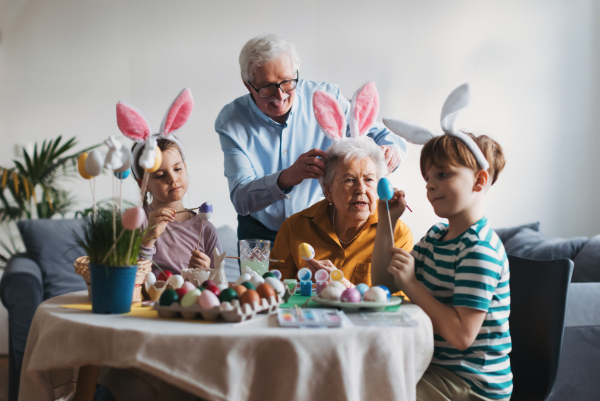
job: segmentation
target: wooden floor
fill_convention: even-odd
[[[8,356],[0,356],[0,401],[7,401],[8,399]]]

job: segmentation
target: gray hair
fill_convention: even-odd
[[[388,171],[383,150],[380,146],[376,144],[372,138],[365,136],[364,137],[346,138],[332,144],[326,151],[327,155],[325,165],[324,176],[320,177],[319,181],[323,189],[326,187],[330,188],[333,182],[336,170],[340,162],[347,163],[352,160],[361,160],[369,156],[374,163],[376,168],[377,180],[385,176]]]
[[[251,39],[245,44],[240,53],[239,60],[243,82],[252,82],[254,69],[264,65],[270,61],[275,59],[284,53],[288,54],[293,64],[294,71],[298,70],[300,65],[300,58],[293,43],[281,36],[273,34],[265,34]]]

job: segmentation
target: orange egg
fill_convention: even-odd
[[[259,285],[257,289],[257,292],[261,299],[262,298],[270,299],[271,296],[275,296],[276,298],[276,294],[274,290],[270,285],[266,284],[262,283],[264,284]]]
[[[247,291],[243,293],[240,297],[240,301],[242,305],[245,304],[252,304],[255,302],[260,302],[260,297],[258,293],[256,291],[252,290],[247,290]]]
[[[237,292],[239,298],[240,297],[247,291],[247,288],[245,286],[241,285],[237,285],[232,288]]]

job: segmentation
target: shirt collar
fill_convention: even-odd
[[[259,109],[254,100],[251,93],[247,94],[248,99],[248,103],[251,110],[265,123],[270,125],[287,126],[289,121],[292,117],[299,106],[300,98],[298,89],[298,85],[295,90],[296,92],[294,102],[292,105],[291,109],[285,124],[281,124],[275,121]]]

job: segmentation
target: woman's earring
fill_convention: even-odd
[[[330,207],[332,204],[332,202],[329,202]]]

